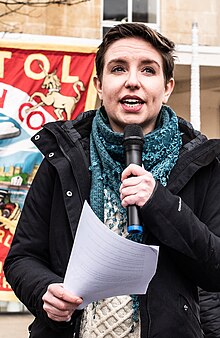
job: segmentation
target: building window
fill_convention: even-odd
[[[138,22],[145,23],[149,25],[153,28],[158,29],[159,27],[159,0],[103,0],[103,13],[102,32],[103,36],[109,29],[109,28],[117,24],[125,22]]]

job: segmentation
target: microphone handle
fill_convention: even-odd
[[[140,220],[138,207],[135,205],[129,205],[127,208],[127,216],[128,222],[127,229],[128,233],[142,233],[143,231],[142,223]],[[126,166],[127,166],[132,163],[142,166],[142,150],[139,145],[134,144],[130,144],[128,149],[126,151]]]
[[[125,158],[126,163],[126,167],[127,166],[132,163],[136,164],[140,166],[142,166],[142,148],[137,144],[130,144],[129,146],[125,147],[125,152],[126,160]]]
[[[127,215],[128,221],[127,230],[129,234],[134,233],[142,233],[143,231],[143,227],[141,223],[139,215],[138,208],[136,205],[131,205],[127,207]]]

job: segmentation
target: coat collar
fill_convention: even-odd
[[[190,123],[179,117],[179,127],[182,134],[183,143],[178,160],[174,168],[171,172],[168,184],[168,188],[174,193],[178,193],[183,187],[199,169],[210,164],[212,162],[218,157],[220,158],[220,140],[216,139],[208,140],[206,136],[195,130]],[[92,121],[97,110],[91,110],[79,115],[75,120],[67,121],[59,121],[46,124],[40,132],[31,139],[36,144],[35,140],[36,136],[44,136],[40,142],[38,139],[37,146],[45,156],[55,148],[58,144],[63,153],[66,154],[71,155],[76,168],[78,168],[77,162],[80,154],[84,159],[84,175],[83,180],[85,180],[85,175],[88,171],[89,162],[84,153],[81,143],[84,139],[89,138],[92,126]],[[74,151],[73,148],[78,150],[77,156]],[[74,170],[78,176],[79,170]],[[87,178],[89,183],[89,173]],[[78,179],[81,181],[82,177]]]
[[[182,149],[181,147],[179,158],[174,168],[171,173],[168,184],[168,189],[174,193],[178,193],[192,177],[198,170],[205,166],[207,166],[217,159],[220,155],[220,140],[216,139],[212,139],[208,140],[206,136],[202,135],[200,132],[195,130],[190,123],[179,117],[179,127],[182,134],[183,144]]]

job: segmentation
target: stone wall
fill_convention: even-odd
[[[202,45],[216,46],[220,46],[220,22],[219,18],[220,12],[220,1],[218,0],[171,0],[162,0],[161,3],[161,32],[166,35],[171,39],[177,44],[191,44],[191,37],[192,23],[197,21],[199,29],[199,43]]]
[[[65,36],[74,37],[98,39],[100,38],[100,16],[101,12],[100,5],[100,0],[91,0],[86,2],[70,6],[66,5],[50,5],[46,7],[32,7],[24,6],[17,12],[1,17],[0,24],[0,31],[3,32],[24,33],[29,34],[46,35]],[[5,11],[5,6],[1,4],[0,7],[1,16]]]
[[[32,7],[24,6],[17,12],[2,17],[7,8],[2,4],[0,6],[0,31],[45,35],[65,36],[86,38],[101,39],[101,16],[102,0],[91,0],[71,6],[65,5],[50,5],[46,7]],[[205,45],[220,45],[220,22],[219,18],[220,12],[220,0],[161,0],[160,11],[161,23],[160,28],[162,33],[174,40],[176,44],[191,44],[191,30],[193,22],[197,22],[199,27],[200,39],[200,44]],[[15,9],[15,5],[11,8]]]

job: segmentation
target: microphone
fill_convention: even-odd
[[[142,166],[142,154],[144,139],[143,131],[140,125],[135,124],[131,124],[124,127],[123,145],[125,152],[125,158],[126,166],[132,163]],[[135,205],[129,205],[127,208],[127,224],[128,222],[127,229],[128,233],[142,233],[143,231],[142,223],[140,220],[138,207]]]

